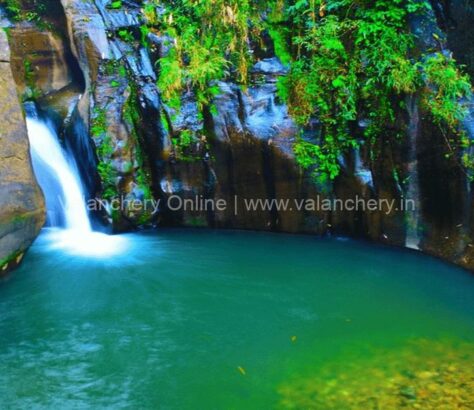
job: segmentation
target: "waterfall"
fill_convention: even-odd
[[[30,148],[34,172],[43,191],[45,196],[48,215],[48,223],[52,226],[59,226],[64,225],[68,229],[85,232],[92,231],[84,199],[83,188],[78,173],[77,167],[73,158],[68,158],[66,153],[59,143],[58,137],[51,126],[36,116],[28,116],[26,120],[30,143]]]
[[[106,257],[123,251],[127,240],[122,236],[113,236],[93,231],[90,223],[85,200],[83,186],[75,159],[61,146],[58,136],[52,125],[38,116],[35,105],[27,102],[25,106],[27,127],[30,144],[30,149],[34,172],[45,197],[47,212],[47,224],[54,229],[45,234],[49,239],[51,247],[58,248],[70,253],[91,256]]]
[[[420,232],[420,211],[418,165],[417,155],[418,151],[417,148],[419,129],[419,120],[418,103],[416,97],[409,97],[407,106],[409,114],[409,120],[408,135],[409,139],[408,186],[406,192],[406,199],[415,201],[415,209],[406,212],[407,233],[406,234],[405,247],[418,250],[421,241]]]

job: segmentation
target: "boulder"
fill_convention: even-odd
[[[45,209],[43,195],[36,181],[32,170],[26,126],[21,106],[19,102],[10,64],[10,54],[7,36],[4,31],[0,29],[0,104],[1,108],[0,113],[0,252],[0,276],[20,263],[24,253],[36,237],[44,223],[45,217]]]

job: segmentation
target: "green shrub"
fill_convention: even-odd
[[[290,67],[289,74],[278,81],[279,97],[288,104],[290,114],[303,129],[315,117],[320,120],[321,130],[317,144],[298,137],[295,146],[297,161],[322,181],[334,179],[340,172],[339,157],[362,144],[366,144],[372,157],[376,157],[381,137],[399,139],[405,132],[396,121],[398,115],[405,110],[404,103],[407,96],[420,94],[422,102],[437,124],[457,136],[450,147],[465,148],[469,142],[457,131],[466,109],[458,102],[470,94],[471,85],[454,60],[439,53],[432,56],[418,56],[408,24],[410,14],[427,12],[431,7],[428,1],[412,0],[272,0],[265,2],[254,0],[201,0],[195,3],[184,0],[152,0],[144,5],[147,30],[170,36],[171,51],[158,61],[159,75],[158,84],[165,102],[177,111],[180,107],[180,97],[183,90],[190,88],[195,92],[201,113],[205,106],[210,107],[218,89],[215,85],[216,80],[231,78],[245,86],[253,58],[249,50],[249,41],[259,42],[263,32],[267,31],[273,41],[275,52],[282,62]],[[367,123],[362,138],[354,136],[354,130],[362,118]],[[159,3],[165,12],[158,17],[155,8]]]
[[[279,96],[288,103],[290,113],[303,128],[315,116],[321,123],[321,136],[317,147],[299,139],[295,145],[295,153],[298,161],[303,167],[311,170],[322,181],[335,178],[339,173],[339,159],[341,155],[362,143],[368,144],[373,158],[377,153],[378,142],[382,136],[398,138],[401,131],[395,126],[396,115],[401,109],[406,96],[420,92],[426,107],[438,124],[456,132],[466,111],[460,101],[470,93],[471,86],[467,77],[461,73],[454,60],[438,53],[434,56],[424,57],[417,61],[414,57],[414,41],[408,27],[409,14],[423,12],[431,6],[426,2],[408,0],[336,1],[315,0],[311,1],[300,0],[296,1],[276,1],[285,5],[280,8],[279,24],[292,29],[289,41],[292,46],[292,61],[289,75],[281,79],[279,85]],[[359,119],[368,119],[368,125],[364,132],[364,140],[356,139],[353,129]]]

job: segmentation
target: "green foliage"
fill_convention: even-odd
[[[159,3],[155,0],[144,6],[144,14],[149,27],[169,36],[171,49],[158,63],[160,71],[158,85],[162,92],[165,100],[174,108],[179,108],[179,96],[186,87],[191,87],[194,91],[200,108],[211,104],[213,96],[219,91],[213,82],[223,79],[233,71],[238,81],[246,83],[251,57],[248,46],[249,37],[252,29],[260,23],[259,15],[255,12],[257,3],[249,0],[206,0],[192,1],[186,0],[170,1],[160,1],[159,4],[165,8],[159,20],[154,5]]]
[[[142,30],[144,40],[149,32],[154,31],[169,38],[169,52],[157,62],[159,73],[158,84],[165,102],[177,112],[180,108],[180,98],[183,90],[192,89],[196,96],[200,111],[212,105],[213,97],[219,92],[215,82],[230,77],[245,86],[253,59],[249,49],[250,40],[258,42],[265,30],[273,40],[275,53],[290,69],[289,75],[281,78],[277,85],[280,98],[288,104],[290,114],[303,129],[314,117],[320,121],[320,133],[317,142],[298,137],[294,148],[297,159],[303,168],[310,169],[319,181],[324,182],[336,178],[340,171],[339,160],[342,155],[362,144],[366,144],[373,159],[377,156],[381,137],[397,139],[406,132],[398,120],[406,109],[404,102],[407,96],[419,94],[425,107],[439,126],[457,137],[449,139],[450,148],[454,153],[470,145],[458,130],[466,109],[459,102],[471,92],[471,85],[454,60],[440,53],[418,57],[408,23],[410,14],[427,12],[431,7],[428,1],[418,0],[272,0],[265,2],[254,0],[148,0],[143,7],[146,25]],[[175,147],[185,146],[188,141],[187,135],[181,135],[175,139]],[[362,119],[367,125],[360,135],[356,135],[357,124]],[[158,5],[163,8],[161,13],[156,12]]]
[[[298,139],[295,145],[295,153],[298,161],[304,168],[311,169],[321,182],[335,178],[339,173],[339,156],[362,143],[367,143],[374,157],[381,135],[397,138],[401,132],[395,126],[397,112],[401,109],[403,98],[421,89],[426,106],[436,121],[454,131],[463,117],[465,108],[458,102],[470,93],[471,86],[467,77],[461,74],[453,59],[440,54],[417,61],[413,59],[413,40],[408,28],[409,13],[418,13],[430,7],[428,3],[409,0],[376,0],[368,1],[340,0],[336,1],[314,0],[283,1],[278,0],[273,3],[273,17],[280,37],[282,25],[292,32],[286,35],[287,44],[291,44],[292,65],[289,75],[281,79],[278,85],[280,97],[288,103],[291,114],[300,125],[304,126],[315,116],[321,122],[321,135],[317,145]],[[368,125],[364,131],[364,142],[356,138],[353,131],[359,119],[368,119]],[[274,41],[283,42],[279,37],[273,34]]]
[[[126,68],[122,65],[120,65],[118,69],[118,73],[121,78],[126,78],[127,74]]]
[[[5,8],[9,17],[13,20],[16,21],[20,21],[22,18],[22,10],[21,5],[18,0],[6,0],[5,4]]]
[[[97,167],[97,170],[101,179],[103,188],[102,197],[105,199],[112,199],[117,197],[118,195],[117,189],[115,185],[116,177],[116,171],[109,162],[100,161]]]
[[[180,98],[183,85],[183,81],[179,55],[176,49],[173,48],[168,52],[167,56],[160,59],[160,75],[158,81],[158,86],[162,92],[162,96],[172,108],[179,109],[180,105]]]
[[[404,133],[396,119],[405,109],[403,102],[407,95],[419,94],[424,109],[443,132],[448,148],[447,157],[458,157],[465,167],[474,168],[474,162],[467,150],[472,143],[458,128],[466,113],[466,107],[460,102],[471,93],[471,83],[453,58],[439,52],[417,57],[408,25],[409,13],[424,13],[431,7],[428,1],[410,0],[272,0],[265,2],[254,0],[148,0],[143,5],[143,13],[146,23],[140,30],[142,45],[148,46],[148,33],[155,32],[169,37],[169,52],[157,62],[159,69],[158,85],[164,100],[175,112],[179,111],[182,91],[193,89],[201,114],[206,107],[213,113],[212,100],[219,90],[215,82],[231,77],[245,86],[252,60],[248,41],[258,39],[265,29],[273,40],[275,53],[283,63],[290,66],[289,74],[279,80],[278,89],[281,99],[287,102],[291,115],[303,128],[315,117],[320,121],[320,134],[317,141],[309,141],[298,135],[294,148],[298,164],[312,172],[319,181],[324,183],[337,177],[340,171],[339,158],[362,143],[367,145],[372,157],[376,157],[381,137],[395,139]],[[6,9],[12,19],[41,23],[44,10],[40,6],[25,8],[22,0],[6,0]],[[173,138],[174,150],[180,158],[186,159],[197,138],[191,131],[184,131]],[[25,60],[25,81],[31,91],[27,98],[34,98],[38,91],[34,85],[34,73],[29,62]],[[123,67],[111,62],[105,67],[109,74],[125,75]],[[125,28],[116,33],[125,42],[135,42],[134,34]],[[356,123],[363,118],[367,124],[362,136],[355,134]],[[121,0],[109,2],[108,8],[117,9],[122,7]],[[104,165],[101,172],[105,175],[112,172]],[[107,151],[107,137],[101,145]],[[112,79],[111,86],[118,86],[119,82]]]
[[[106,112],[105,108],[94,108],[91,120],[91,133],[96,145],[96,151],[99,162],[97,168],[98,173],[102,182],[103,196],[104,199],[111,199],[117,197],[118,193],[116,185],[117,172],[112,165],[112,157],[114,150],[111,139],[107,132]]]
[[[173,139],[173,144],[174,144],[183,148],[189,147],[189,146],[193,141],[193,136],[191,131],[189,130],[185,130],[180,133],[180,138],[178,139]]]
[[[31,100],[35,100],[41,96],[41,92],[38,88],[36,84],[36,77],[31,61],[25,58],[23,62],[24,70],[24,74],[25,84],[27,88],[25,92],[22,97],[23,101]]]
[[[197,159],[196,155],[192,153],[192,149],[198,141],[198,140],[194,133],[190,130],[184,130],[179,133],[179,136],[175,137],[171,139],[175,153],[178,158],[183,161],[187,161],[191,162]]]
[[[153,26],[158,25],[159,22],[155,4],[152,2],[148,3],[146,3],[143,8],[143,11],[145,19],[149,25]]]
[[[140,26],[141,43],[143,46],[143,47],[147,48],[149,44],[148,43],[148,35],[151,31],[149,27],[147,25],[144,25]]]
[[[24,70],[25,82],[27,86],[31,86],[34,85],[34,81],[35,77],[33,68],[31,63],[32,62],[27,59],[25,59],[23,63],[24,67]]]
[[[109,200],[117,198],[119,194],[117,184],[118,176],[118,172],[113,165],[114,147],[111,137],[108,133],[106,107],[97,107],[93,109],[91,119],[91,133],[96,145],[96,151],[99,161],[97,167],[98,173],[102,182],[102,197]],[[125,172],[129,172],[134,174],[136,183],[143,193],[145,200],[152,198],[150,177],[147,171],[149,167],[146,162],[142,149],[142,145],[143,141],[140,141],[136,128],[141,120],[139,110],[137,105],[136,92],[134,88],[127,88],[128,97],[123,107],[122,118],[129,128],[130,134],[130,138],[128,142],[133,150],[132,155],[134,159],[133,163],[129,162],[124,165]],[[151,216],[150,212],[144,212],[139,215],[138,223],[143,224],[147,223],[151,220]],[[111,69],[118,69],[123,68],[122,76],[126,76],[126,69],[122,66],[117,66],[117,62],[106,65]],[[112,215],[112,219],[116,221],[120,215],[115,211]]]
[[[341,153],[337,150],[333,150],[327,149],[327,146],[312,143],[305,141],[300,136],[297,140],[294,146],[294,150],[298,164],[305,169],[311,168],[315,163],[319,164],[319,168],[313,170],[313,173],[318,182],[322,184],[328,182],[328,178],[331,179],[335,178],[339,173],[339,169],[337,165],[337,156]]]
[[[111,77],[109,84],[113,87],[119,87],[122,83],[120,79],[124,79],[127,78],[127,71],[122,60],[110,59],[111,60],[106,60],[102,62],[101,67],[103,72],[106,76]],[[117,78],[117,74],[119,78]]]
[[[14,252],[1,259],[0,260],[0,268],[3,272],[7,269],[10,262],[16,261],[18,264],[22,257],[24,252],[20,251],[14,251]]]
[[[118,31],[118,35],[123,41],[128,42],[132,42],[134,41],[134,37],[132,33],[126,29],[122,29]]]
[[[275,54],[280,60],[283,64],[287,65],[291,63],[291,55],[288,49],[287,39],[284,33],[288,33],[288,30],[271,26],[268,29],[269,34],[273,41],[274,45]]]
[[[437,53],[427,57],[423,64],[428,90],[424,94],[424,103],[427,109],[429,109],[433,117],[438,124],[447,126],[451,128],[455,128],[459,122],[464,118],[467,112],[465,106],[459,103],[460,100],[471,92],[471,85],[468,76],[461,73],[452,58],[447,57],[441,53]]]
[[[43,18],[48,15],[46,7],[40,0],[4,0],[2,4],[4,4],[7,15],[13,22],[26,21],[37,24],[35,25],[41,29],[53,30],[53,26]]]
[[[440,128],[445,138],[448,147],[447,158],[455,157],[459,157],[459,151],[462,151],[459,161],[465,169],[469,171],[468,176],[471,180],[474,179],[473,173],[474,169],[474,158],[469,149],[472,145],[471,141],[464,131],[455,133],[455,138],[453,138],[453,130],[458,130],[459,122],[464,119],[467,113],[467,107],[459,102],[471,93],[471,85],[468,76],[461,72],[452,58],[448,57],[441,53],[436,53],[429,56],[424,60],[423,65],[427,91],[423,95],[422,103],[426,109],[430,112],[434,121]]]
[[[115,0],[108,4],[107,7],[111,9],[120,9],[122,6],[122,1],[120,0]]]
[[[121,70],[125,69],[125,68],[122,63],[118,60],[112,59],[108,60],[106,60],[102,62],[101,66],[104,71],[104,74],[108,76],[114,76],[117,72],[121,73]]]
[[[135,89],[133,87],[129,89],[130,94],[123,109],[123,117],[131,129],[130,136],[135,150],[134,157],[136,159],[138,167],[136,174],[136,183],[144,194],[144,199],[151,199],[153,196],[150,188],[151,184],[151,178],[147,171],[149,168],[142,150],[142,145],[143,141],[141,141],[137,132],[136,129],[141,120],[139,109],[137,105],[137,98]],[[139,223],[142,224],[148,222],[151,217],[149,214],[143,214]]]
[[[106,113],[105,109],[101,108],[95,108],[93,111],[93,115],[91,119],[91,133],[94,138],[100,138],[107,132],[106,117]]]

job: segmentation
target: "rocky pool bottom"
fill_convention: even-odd
[[[432,409],[472,408],[474,404],[474,275],[421,254],[345,240],[257,233],[180,230],[164,230],[156,232],[125,235],[115,238],[118,253],[83,255],[58,239],[58,231],[44,231],[28,253],[21,268],[0,282],[0,408],[79,408],[256,409],[269,408],[296,409],[382,409],[409,408]]]

